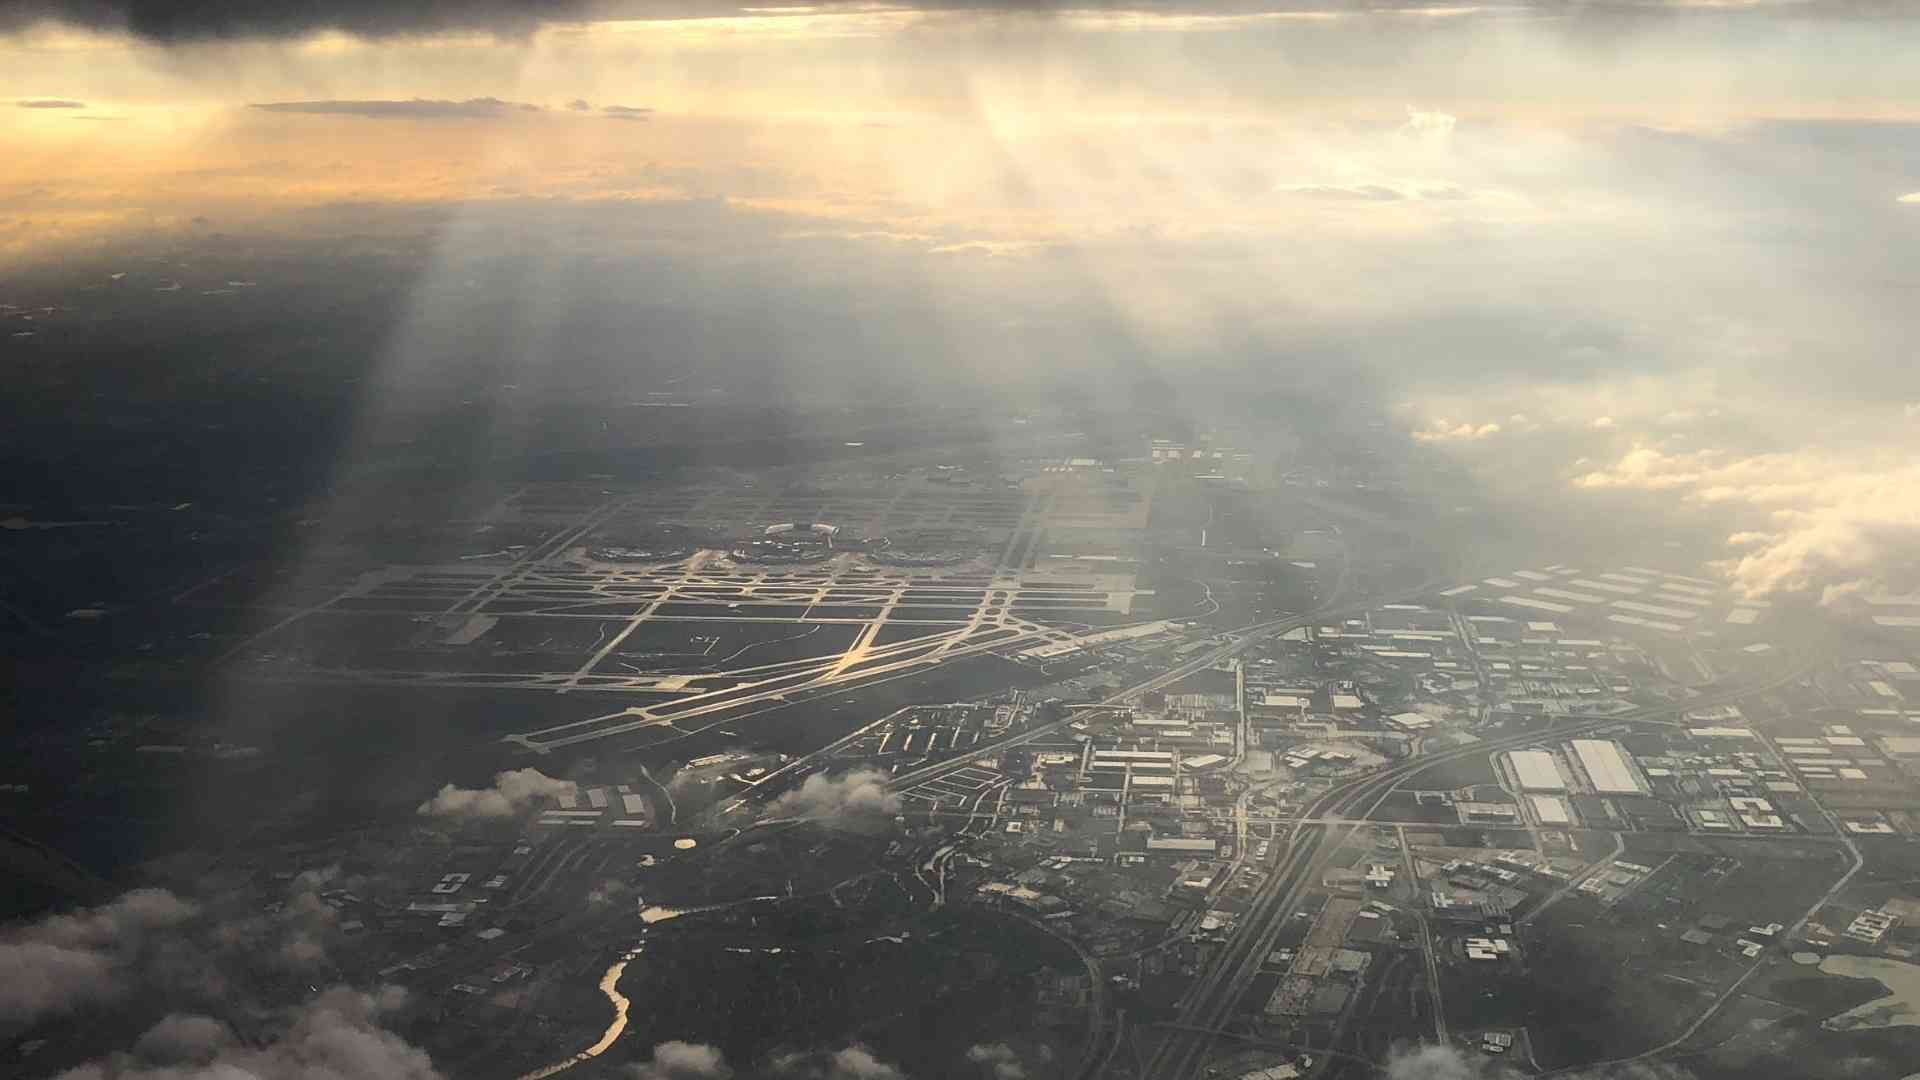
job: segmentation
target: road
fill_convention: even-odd
[[[1619,724],[1639,721],[1679,709],[1693,710],[1727,703],[1776,688],[1798,679],[1818,661],[1809,654],[1798,663],[1759,683],[1730,687],[1677,705],[1665,704],[1598,717],[1544,731],[1532,731],[1491,739],[1409,760],[1328,790],[1311,803],[1295,826],[1291,847],[1279,870],[1266,880],[1209,969],[1188,993],[1177,1027],[1153,1057],[1147,1075],[1172,1080],[1183,1080],[1197,1072],[1213,1039],[1206,1031],[1224,1028],[1245,988],[1253,980],[1287,918],[1323,870],[1322,849],[1335,829],[1354,830],[1366,822],[1402,781],[1437,764],[1552,740],[1561,740]],[[1337,843],[1325,848],[1330,853],[1341,846]]]
[[[1359,602],[1318,609],[1311,613],[1252,625],[1227,634],[1228,641],[1151,679],[1119,691],[1096,704],[1102,707],[1119,707],[1142,695],[1208,669],[1256,643],[1331,618],[1361,613],[1381,604],[1398,602],[1425,594],[1436,586],[1427,584]],[[1039,724],[995,742],[970,749],[965,757],[952,759],[893,777],[889,785],[901,789],[913,787],[972,766],[975,762],[1009,748],[1052,735],[1069,726],[1080,714],[1075,712],[1055,721]]]
[[[1616,1068],[1649,1060],[1679,1048],[1696,1034],[1728,1003],[1737,997],[1747,981],[1774,958],[1764,953],[1714,1000],[1691,1024],[1670,1040],[1639,1054],[1614,1060],[1546,1071],[1541,1075],[1550,1076],[1601,1068]],[[1829,822],[1848,853],[1851,865],[1793,924],[1785,929],[1778,940],[1784,943],[1799,935],[1811,918],[1844,891],[1865,864],[1865,856],[1835,814],[1814,796],[1815,803]],[[1786,760],[1778,745],[1765,732],[1755,732],[1776,760]]]

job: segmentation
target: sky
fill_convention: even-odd
[[[638,251],[671,253],[672,278],[612,275],[604,303],[631,287],[723,322],[746,307],[765,314],[788,381],[846,387],[893,370],[991,383],[1109,363],[1175,377],[1205,371],[1261,389],[1349,370],[1418,447],[1464,461],[1491,485],[1726,520],[1720,567],[1744,591],[1848,595],[1907,586],[1920,525],[1912,454],[1920,428],[1920,365],[1913,364],[1920,152],[1920,18],[1876,0],[1555,0],[1543,3],[1310,2],[749,6],[720,3],[168,4],[15,0],[0,18],[0,266],[46,263],[211,221],[230,231],[312,229],[316,207],[370,207],[434,221],[441,278],[500,240],[494,223],[569,239],[558,259],[599,267]],[[425,300],[394,335],[396,385],[434,314]]]

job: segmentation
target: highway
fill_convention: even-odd
[[[1727,703],[1788,684],[1814,666],[1818,659],[1809,653],[1800,662],[1761,683],[1732,687],[1679,704],[1666,704],[1593,718],[1548,730],[1508,735],[1413,759],[1328,790],[1310,804],[1295,827],[1292,844],[1281,866],[1263,883],[1247,913],[1240,918],[1226,944],[1186,997],[1178,1024],[1153,1057],[1147,1075],[1165,1080],[1183,1080],[1197,1072],[1213,1039],[1203,1031],[1224,1029],[1237,1003],[1260,969],[1287,917],[1320,876],[1323,845],[1329,854],[1341,844],[1325,845],[1333,830],[1361,828],[1402,781],[1436,764],[1579,735],[1623,723],[1639,721],[1678,709],[1699,709]]]

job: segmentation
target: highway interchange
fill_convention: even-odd
[[[1289,914],[1296,909],[1302,894],[1319,880],[1327,856],[1341,845],[1326,843],[1339,830],[1361,828],[1402,782],[1438,764],[1538,743],[1544,739],[1566,739],[1617,725],[1651,719],[1673,711],[1673,706],[1660,706],[1589,718],[1543,731],[1531,731],[1485,740],[1442,752],[1417,757],[1328,790],[1313,801],[1296,824],[1280,866],[1263,882],[1248,912],[1238,922],[1231,937],[1183,1001],[1180,1019],[1154,1058],[1150,1076],[1171,1080],[1193,1076],[1202,1063],[1213,1041],[1209,1031],[1222,1028],[1263,963]],[[1799,679],[1818,661],[1810,654],[1762,682],[1731,687],[1690,700],[1686,708],[1707,708],[1771,690]]]

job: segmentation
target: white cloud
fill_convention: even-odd
[[[464,820],[506,818],[526,810],[538,799],[577,794],[578,786],[574,782],[555,779],[532,767],[497,773],[492,787],[481,789],[466,789],[448,783],[430,800],[421,804],[416,812],[422,816]]]
[[[733,1075],[733,1070],[726,1064],[723,1054],[717,1047],[675,1040],[657,1044],[649,1060],[632,1066],[628,1074],[635,1080],[725,1080]]]
[[[1905,204],[1920,204],[1920,191],[1916,191],[1899,196],[1895,201]]]
[[[1468,422],[1452,425],[1445,419],[1439,419],[1427,428],[1411,432],[1415,440],[1423,442],[1467,441],[1484,439],[1500,433],[1504,429],[1500,423],[1489,422],[1476,425]]]
[[[896,1067],[881,1061],[866,1047],[856,1044],[834,1053],[829,1060],[828,1080],[905,1080],[905,1074]]]
[[[1424,111],[1408,107],[1408,119],[1399,130],[1402,135],[1410,137],[1425,147],[1442,149],[1447,146],[1458,124],[1456,116],[1438,111]]]
[[[1628,489],[1658,491],[1695,487],[1700,484],[1710,468],[1710,452],[1670,455],[1656,447],[1636,445],[1611,466],[1576,476],[1572,482],[1575,487],[1587,489]],[[1576,464],[1587,463],[1589,459],[1581,458]]]
[[[771,807],[775,815],[837,820],[868,819],[896,814],[901,806],[900,798],[886,788],[887,775],[877,770],[858,770],[835,777],[824,773],[817,773],[807,778],[800,787],[780,797]]]
[[[1612,430],[1616,424],[1615,418],[1609,415],[1598,417],[1591,422],[1590,427],[1599,431]]]
[[[1500,1060],[1445,1045],[1425,1045],[1389,1056],[1385,1070],[1386,1080],[1518,1080],[1527,1075]],[[1597,1067],[1564,1074],[1567,1080],[1691,1080],[1692,1074],[1683,1068],[1656,1062]]]
[[[1717,565],[1737,589],[1750,596],[1815,589],[1908,575],[1916,552],[1920,552],[1920,464],[1904,453],[1853,454],[1813,450],[1736,456],[1714,451],[1672,453],[1650,446],[1635,446],[1611,465],[1575,476],[1576,489],[1674,492],[1696,505],[1716,505],[1752,514],[1766,526],[1733,531],[1726,543],[1738,552]],[[1830,601],[1845,594],[1845,590],[1826,595]]]
[[[977,1044],[969,1048],[967,1055],[968,1060],[979,1065],[996,1080],[1025,1080],[1027,1074],[1019,1054],[1005,1043]]]
[[[906,1080],[906,1074],[897,1067],[882,1061],[869,1049],[863,1045],[856,1043],[837,1051],[829,1052],[816,1051],[787,1053],[776,1056],[769,1064],[773,1076],[801,1078],[805,1080]]]

